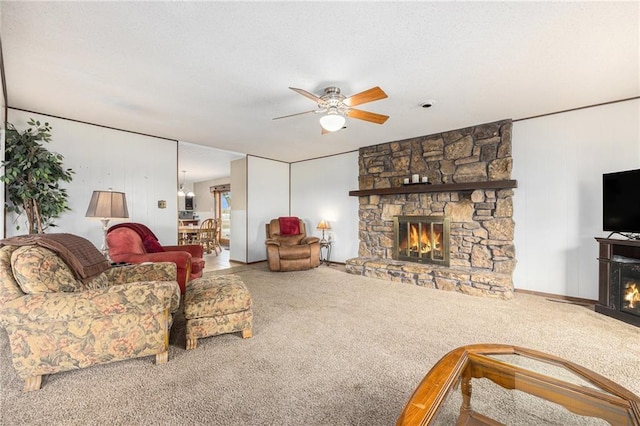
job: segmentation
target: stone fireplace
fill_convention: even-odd
[[[513,240],[514,227],[512,197],[516,182],[511,179],[511,120],[506,120],[447,132],[361,148],[359,154],[359,190],[351,191],[350,195],[359,197],[359,256],[346,261],[347,272],[417,285],[477,295],[508,299],[513,297],[512,276],[516,261]],[[433,235],[444,228],[445,218],[448,225],[449,238],[440,242],[431,241],[432,236],[418,237],[424,242],[403,245],[400,232],[421,234],[428,229]],[[427,178],[428,183],[406,184],[405,178],[415,174]],[[414,221],[417,216],[421,218],[413,230],[406,222]],[[431,223],[442,223],[433,230]]]

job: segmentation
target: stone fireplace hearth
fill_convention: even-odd
[[[513,297],[512,276],[516,261],[513,240],[514,227],[512,198],[515,181],[511,180],[511,120],[506,120],[448,132],[361,148],[359,156],[359,190],[349,193],[359,197],[359,257],[346,260],[346,270],[351,273],[469,294],[509,299]],[[449,222],[448,256],[450,262],[415,262],[396,253],[398,243],[394,234],[394,219],[413,216],[447,218]],[[428,177],[429,184],[405,184],[403,179],[414,174]]]

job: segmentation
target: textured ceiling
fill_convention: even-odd
[[[157,2],[1,2],[1,31],[9,106],[278,160],[295,161],[354,150],[360,147],[508,118],[516,119],[640,95],[640,3],[634,2]],[[314,109],[314,102],[288,89],[290,85],[320,94],[328,85],[337,85],[346,96],[379,85],[390,97],[358,108],[391,116],[383,126],[348,118],[346,130],[322,136],[316,115],[308,114],[275,121],[271,118]],[[430,110],[419,107],[426,100],[436,100]]]

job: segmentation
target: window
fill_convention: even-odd
[[[214,214],[216,218],[221,218],[221,227],[220,244],[229,244],[230,236],[231,191],[230,189],[230,185],[219,185],[221,186],[210,187],[210,191],[213,193],[215,200]]]

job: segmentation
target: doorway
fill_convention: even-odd
[[[230,184],[231,162],[245,157],[245,154],[222,150],[207,146],[200,145],[187,142],[178,141],[178,170],[187,170],[188,183],[195,193],[195,198],[191,200],[193,204],[192,212],[196,217],[197,222],[194,222],[194,227],[199,225],[204,219],[213,218],[220,218],[222,222],[221,235],[223,239],[219,242],[228,245],[230,236],[230,212],[229,203],[231,195]],[[179,202],[179,209],[183,209]],[[182,203],[187,201],[181,198]],[[222,191],[217,194],[215,190]]]
[[[231,218],[231,190],[230,185],[224,185],[214,186],[210,188],[210,190],[214,198],[214,219],[221,218],[221,227],[219,240],[222,245],[228,246],[230,241],[231,235],[230,216]]]

